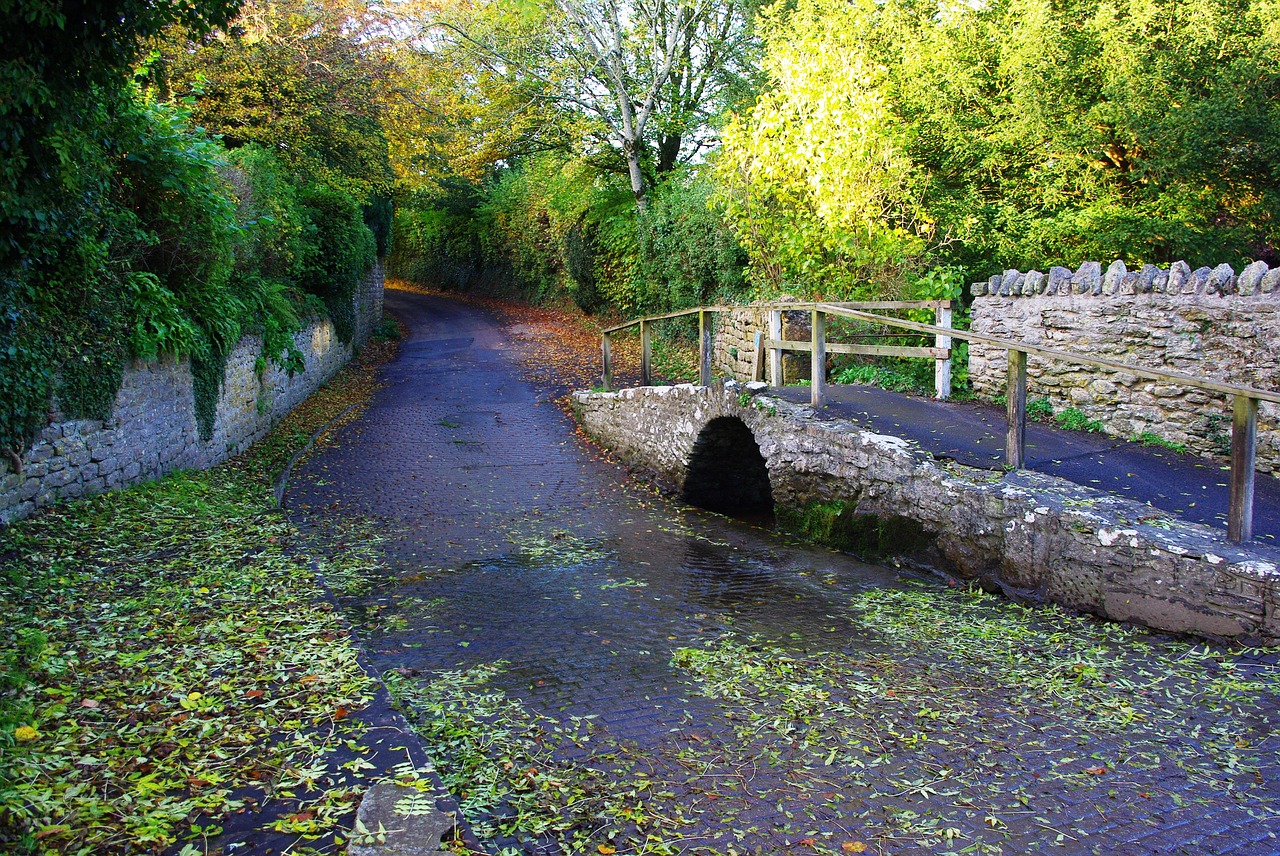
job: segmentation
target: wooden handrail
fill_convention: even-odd
[[[639,324],[698,314],[704,312],[724,312],[739,308],[748,308],[717,305],[715,306],[705,306],[635,319],[602,330],[602,334],[612,334]]]
[[[1038,346],[973,332],[940,327],[844,308],[830,304],[819,304],[820,309],[838,315],[881,323],[923,333],[948,336],[968,341],[991,345],[1006,350],[1015,350],[1042,357],[1093,366],[1159,381],[1169,381],[1182,386],[1230,395],[1241,395],[1280,404],[1280,393],[1242,385],[1220,382],[1172,371],[1150,369],[1121,362]]]
[[[1252,539],[1252,511],[1256,465],[1257,404],[1260,400],[1280,404],[1280,393],[1249,386],[1222,382],[1174,371],[1154,369],[949,327],[952,301],[873,301],[842,303],[808,302],[751,304],[746,306],[705,306],[636,319],[602,330],[603,382],[606,391],[612,388],[611,335],[640,324],[642,340],[642,375],[645,383],[651,382],[649,338],[651,322],[697,314],[699,318],[700,382],[705,386],[711,383],[711,356],[710,313],[752,308],[770,312],[768,337],[756,334],[756,377],[763,375],[762,357],[768,353],[770,372],[776,386],[781,384],[783,350],[810,351],[813,372],[811,402],[819,407],[825,398],[825,353],[872,353],[885,350],[880,347],[826,343],[826,315],[834,315],[936,336],[936,348],[898,348],[905,355],[931,355],[938,359],[936,381],[939,391],[950,386],[950,347],[952,338],[993,346],[1008,351],[1006,463],[1015,470],[1025,464],[1026,398],[1026,366],[1028,354],[1232,397],[1233,412],[1232,451],[1228,540],[1237,543]],[[780,315],[784,311],[810,311],[812,339],[807,342],[783,340]],[[873,313],[866,309],[906,309],[931,307],[946,325],[931,325]]]

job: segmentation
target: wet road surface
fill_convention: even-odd
[[[1004,604],[832,552],[792,545],[762,529],[671,504],[624,479],[623,472],[574,436],[572,422],[539,390],[521,381],[513,342],[481,311],[446,299],[387,291],[387,306],[412,330],[368,412],[299,471],[286,504],[296,522],[323,540],[378,535],[378,560],[363,578],[334,586],[371,660],[419,710],[424,740],[495,853],[701,853],[1001,852],[1274,854],[1280,851],[1280,741],[1269,723],[1280,720],[1274,662],[1202,649],[1142,632]]]

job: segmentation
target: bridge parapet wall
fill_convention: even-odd
[[[1280,272],[1256,261],[1238,274],[1228,265],[1193,270],[1183,261],[1166,270],[1149,265],[1132,272],[1119,260],[1103,271],[1101,263],[1087,262],[1074,272],[1057,266],[1048,273],[1008,271],[973,285],[973,331],[1022,342],[1105,357],[1153,369],[1168,369],[1221,381],[1280,390]],[[1201,455],[1230,455],[1231,402],[1204,392],[1031,356],[1027,368],[1029,397],[1046,397],[1056,412],[1072,406],[1100,423],[1106,432],[1125,439],[1148,432]],[[1004,392],[1007,364],[1004,350],[973,343],[970,348],[970,375],[977,393],[991,398]],[[1280,468],[1280,407],[1263,401],[1259,407],[1257,468],[1266,473]]]
[[[964,577],[989,581],[1014,594],[1043,599],[1110,618],[1212,637],[1280,642],[1280,554],[1265,548],[1231,545],[1215,530],[1181,521],[1144,505],[1033,472],[996,473],[940,462],[905,440],[865,431],[848,422],[815,419],[810,409],[761,395],[744,394],[744,387],[733,383],[705,388],[689,386],[636,388],[614,393],[575,393],[574,408],[585,430],[632,465],[652,473],[659,485],[676,492],[682,489],[691,452],[701,430],[715,417],[735,417],[751,429],[766,463],[776,505],[798,511],[811,504],[837,502],[882,519],[908,518],[930,533],[947,568]]]

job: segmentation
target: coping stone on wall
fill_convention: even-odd
[[[1237,274],[1229,264],[1193,269],[1183,260],[1164,269],[1148,264],[1133,272],[1119,259],[1104,270],[1100,262],[1085,261],[1074,274],[1062,267],[1051,268],[1044,291],[1015,286],[1032,278],[1013,269],[973,284],[973,332],[1085,354],[1104,354],[1123,362],[1154,369],[1167,369],[1244,385],[1280,390],[1280,364],[1266,356],[1280,352],[1280,269],[1270,269],[1266,262],[1254,261]],[[1151,434],[1205,456],[1224,453],[1224,423],[1229,430],[1229,403],[1202,393],[1082,366],[1031,358],[1028,366],[1029,396],[1047,398],[1056,411],[1072,407],[1101,422],[1107,432],[1127,439],[1138,434]],[[1005,361],[1001,350],[973,342],[970,348],[970,373],[976,393],[994,397],[1004,390]],[[1280,409],[1264,402],[1260,408],[1258,458],[1261,471],[1280,470]]]

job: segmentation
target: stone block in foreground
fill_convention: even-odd
[[[440,843],[456,826],[453,818],[437,809],[431,795],[411,786],[404,786],[392,781],[384,781],[373,786],[365,795],[358,810],[357,825],[348,848],[349,856],[449,856]]]

